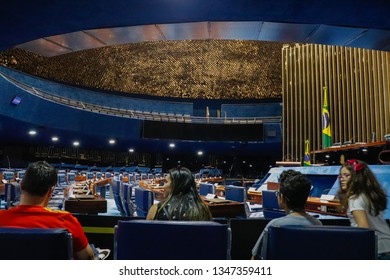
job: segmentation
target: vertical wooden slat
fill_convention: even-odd
[[[283,65],[283,130],[284,134],[283,139],[283,156],[294,161],[300,160],[303,155],[305,138],[310,138],[310,150],[318,150],[322,148],[322,131],[321,118],[324,86],[328,86],[328,95],[333,142],[343,142],[349,140],[357,142],[367,142],[371,140],[371,133],[376,131],[376,140],[383,140],[383,134],[390,134],[390,70],[390,53],[378,51],[341,47],[317,45],[295,45],[297,46],[284,48],[282,57]]]

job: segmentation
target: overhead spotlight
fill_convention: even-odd
[[[241,162],[244,164],[247,162],[245,160]]]
[[[199,151],[196,153],[200,156],[203,155],[203,151]]]
[[[78,141],[74,141],[73,144],[73,146],[78,147],[80,144],[80,142]]]
[[[170,143],[169,146],[170,148],[174,148],[175,146],[175,144],[174,143]]]
[[[331,155],[327,154],[326,153],[325,158],[330,158],[330,156]]]
[[[110,139],[109,141],[109,145],[110,144],[112,145],[116,143],[116,140],[114,139]]]
[[[29,132],[28,130],[28,134],[32,136],[36,135],[38,133],[34,130],[30,130]]]
[[[50,139],[54,142],[56,142],[60,139],[56,136],[54,136]]]
[[[134,151],[133,147],[132,149],[131,147],[129,150],[130,153],[133,153]]]
[[[362,152],[365,153],[369,152],[368,151],[368,149],[366,148],[362,148]]]

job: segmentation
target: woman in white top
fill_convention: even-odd
[[[347,215],[350,220],[351,226],[358,227],[369,228],[375,230],[378,238],[378,259],[390,259],[390,228],[383,216],[384,211],[387,206],[387,197],[385,192],[370,169],[365,162],[358,160],[349,160],[341,167],[339,176],[340,186],[339,195],[344,206],[347,210]]]

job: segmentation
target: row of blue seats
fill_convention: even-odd
[[[118,210],[122,216],[131,216],[146,217],[149,209],[154,203],[154,193],[147,189],[140,187],[137,182],[131,181],[128,183],[124,182],[115,176],[110,183],[113,195],[114,200]]]
[[[121,221],[115,226],[114,239],[114,259],[121,260],[223,260],[230,259],[231,245],[231,232],[226,224],[222,224],[215,222],[191,222],[135,220]],[[375,259],[377,254],[377,242],[374,230],[344,226],[327,226],[292,226],[270,227],[266,239],[266,259],[297,260],[365,260]],[[0,242],[2,246],[2,253],[0,259],[48,259],[72,259],[72,240],[70,234],[64,229],[40,229],[0,228]]]

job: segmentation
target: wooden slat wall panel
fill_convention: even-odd
[[[376,141],[384,141],[383,134],[390,134],[390,53],[378,51],[337,46],[315,45],[311,44],[301,45],[283,47],[282,55],[283,123],[283,160],[302,161],[304,152],[304,145],[305,139],[310,139],[310,150],[322,150],[322,127],[321,122],[323,99],[323,86],[328,87],[328,99],[332,136],[332,141],[341,143],[351,140],[355,142],[371,142],[372,133],[376,134]]]

